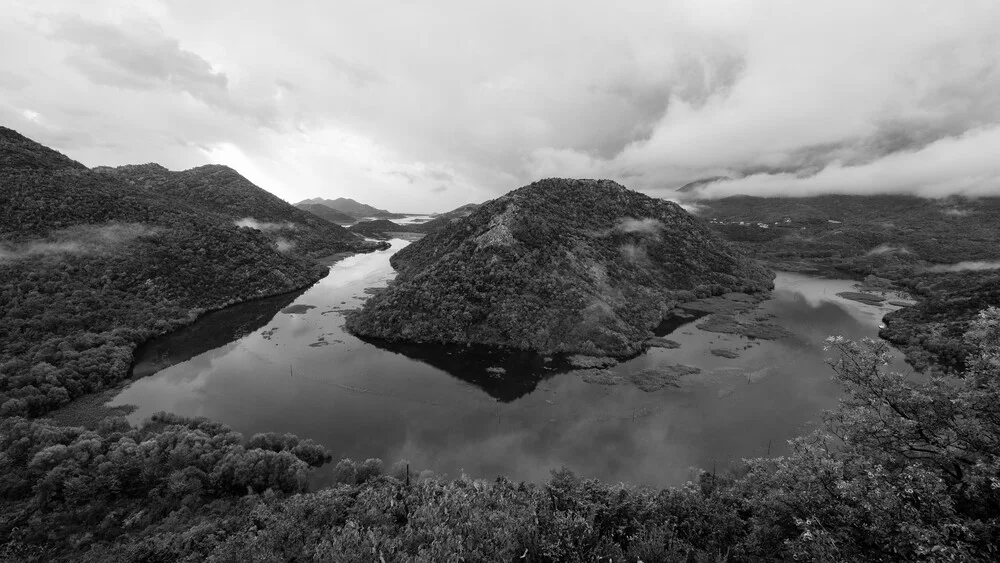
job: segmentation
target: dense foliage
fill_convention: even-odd
[[[6,545],[6,556],[57,553],[67,554],[90,545],[113,540],[132,530],[141,530],[168,517],[178,518],[193,510],[202,512],[211,502],[269,490],[290,493],[306,491],[310,470],[330,461],[332,455],[320,445],[288,435],[258,434],[245,441],[241,435],[218,423],[160,413],[137,429],[130,426],[123,418],[106,419],[97,430],[55,426],[45,422],[34,422],[15,417],[0,422],[0,544]]]
[[[886,326],[879,334],[905,351],[909,362],[919,369],[931,368],[952,371],[963,371],[966,367],[965,362],[973,346],[964,336],[971,322],[981,310],[993,306],[1000,306],[1000,270],[973,271],[915,274],[898,282],[901,286],[919,299],[917,305],[892,312],[883,317]]]
[[[760,292],[772,287],[772,275],[726,244],[703,223],[674,204],[646,196],[609,181],[550,179],[531,184],[478,207],[472,214],[426,236],[393,256],[392,263],[399,273],[386,290],[370,298],[360,311],[348,317],[347,327],[357,334],[389,340],[483,344],[542,352],[574,352],[599,355],[627,356],[641,351],[654,326],[680,301],[732,291]]]
[[[163,197],[172,202],[185,202],[203,213],[214,213],[237,224],[258,229],[274,240],[282,249],[317,258],[348,250],[371,249],[345,228],[290,205],[276,196],[258,187],[229,167],[218,165],[207,165],[179,172],[173,172],[154,164],[95,169],[104,174],[114,176],[127,185]]]
[[[776,269],[820,269],[865,275],[874,274],[895,278],[894,271],[902,275],[921,263],[948,264],[962,261],[995,260],[1000,243],[1000,198],[965,199],[961,197],[930,199],[906,195],[824,195],[798,198],[736,196],[715,200],[698,200],[699,215],[715,222],[711,225],[727,238]]]
[[[372,247],[350,233],[281,202],[259,195],[262,191],[226,168],[205,176],[203,172],[169,173],[154,165],[137,166],[129,173],[110,171],[95,172],[6,128],[0,130],[0,242],[0,416],[38,416],[79,397],[117,384],[126,378],[135,345],[191,321],[203,312],[250,299],[292,291],[318,281],[327,270],[294,250],[283,251],[271,232],[234,225],[234,217],[251,211],[273,220],[304,215],[326,226],[315,233],[308,222],[297,223],[294,236],[317,255]],[[175,175],[182,180],[145,189],[128,179],[141,173]],[[243,193],[248,203],[231,212],[218,211],[229,201],[237,201]],[[326,238],[330,229],[340,229],[351,239]],[[283,206],[287,213],[267,216],[266,210]]]
[[[793,453],[782,458],[750,460],[735,476],[702,475],[698,483],[678,489],[656,490],[582,479],[563,469],[544,485],[515,484],[501,477],[492,482],[412,474],[403,462],[386,472],[380,460],[342,461],[332,469],[337,485],[310,493],[304,492],[308,469],[329,461],[328,451],[290,436],[258,435],[245,442],[220,424],[160,414],[137,430],[120,419],[108,419],[95,433],[13,418],[0,425],[0,555],[30,561],[435,561],[773,561],[993,561],[1000,552],[1000,310],[990,309],[979,315],[966,335],[974,350],[960,376],[913,379],[887,371],[888,349],[884,343],[831,338],[832,364],[846,395],[839,408],[828,414],[820,430],[793,443]]]

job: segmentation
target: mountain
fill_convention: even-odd
[[[317,203],[299,203],[294,206],[311,213],[329,222],[343,226],[352,224],[358,220],[355,217],[334,209],[326,205]]]
[[[384,218],[389,219],[406,217],[405,215],[391,212],[358,202],[352,199],[346,198],[339,198],[332,200],[320,198],[311,198],[298,203],[301,204],[321,204],[351,216],[356,219],[367,218]]]
[[[0,126],[0,170],[86,170],[85,166],[56,151],[31,140],[12,129]]]
[[[562,352],[625,357],[642,351],[653,328],[681,301],[733,291],[762,292],[771,289],[773,275],[717,237],[704,222],[672,203],[649,197],[607,180],[548,179],[528,185],[482,205],[472,214],[430,234],[394,255],[391,263],[400,272],[384,291],[372,296],[361,310],[348,316],[347,328],[359,336],[386,340],[431,343],[478,344],[546,353]]]
[[[384,219],[379,220],[363,221],[349,227],[349,231],[371,238],[385,240],[390,237],[387,233],[396,232],[409,231],[414,230],[408,228]]]
[[[115,168],[99,167],[95,171],[117,177],[127,184],[173,201],[184,202],[202,212],[210,212],[229,218],[237,225],[261,230],[284,249],[293,249],[298,253],[317,258],[341,251],[360,242],[358,237],[341,226],[326,221],[309,212],[297,208],[254,184],[229,167],[220,165],[207,165],[179,172],[172,172],[158,165],[149,164],[137,166],[124,166]]]
[[[379,246],[270,196],[228,168],[214,166],[173,173],[155,164],[92,170],[7,128],[0,127],[0,280],[0,412],[0,416],[44,414],[74,398],[115,385],[127,378],[134,347],[149,338],[189,323],[206,311],[255,298],[284,293],[309,286],[329,271],[309,258],[338,252],[373,250]],[[258,228],[247,228],[245,218],[254,217]]]

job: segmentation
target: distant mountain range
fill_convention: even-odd
[[[304,210],[332,223],[340,225],[349,225],[357,221],[357,218],[323,204],[315,203],[308,203],[300,202],[294,207]]]
[[[295,205],[298,206],[305,204],[320,204],[332,209],[348,215],[355,219],[374,218],[388,219],[401,218],[407,216],[406,214],[394,213],[365,204],[356,201],[348,198],[326,199],[318,197],[304,200]]]

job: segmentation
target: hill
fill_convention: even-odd
[[[320,198],[311,198],[298,203],[301,204],[321,204],[351,216],[356,219],[369,218],[382,218],[389,219],[406,217],[402,214],[394,213],[365,204],[361,203],[349,198],[338,198],[333,200]]]
[[[359,243],[358,237],[340,226],[324,220],[311,213],[297,208],[254,184],[231,168],[220,165],[207,165],[179,172],[172,172],[158,165],[149,164],[114,168],[100,167],[94,171],[117,177],[127,184],[175,202],[184,202],[202,212],[211,212],[230,219],[238,226],[254,228],[263,232],[284,250],[293,249],[299,253],[316,258],[328,255]]]
[[[0,170],[58,170],[62,169],[75,170],[86,170],[85,166],[52,149],[30,140],[12,129],[0,125]]]
[[[411,231],[414,230],[384,219],[379,220],[363,221],[349,227],[349,231],[371,238],[385,240],[389,238],[388,233],[395,232]]]
[[[323,204],[313,203],[297,203],[295,207],[311,213],[325,220],[342,226],[352,224],[358,220],[354,217],[342,212],[338,211]]]
[[[610,181],[551,179],[540,181],[483,204],[469,216],[423,238],[393,256],[392,265],[400,272],[385,291],[371,297],[361,310],[348,317],[347,326],[354,334],[388,340],[433,343],[471,343],[549,353],[559,352],[625,356],[641,351],[651,331],[678,302],[733,291],[761,292],[772,288],[772,275],[718,238],[704,223],[674,204],[645,196]]]
[[[0,344],[0,415],[26,414],[36,416],[68,403],[71,399],[112,386],[126,378],[136,344],[188,323],[207,310],[255,298],[284,293],[310,285],[325,275],[327,270],[305,256],[374,249],[379,246],[258,192],[263,191],[225,167],[203,167],[187,173],[172,173],[156,165],[111,169],[91,170],[9,129],[0,128],[0,163],[0,270]],[[267,221],[287,221],[296,227],[278,231],[238,226],[236,218],[253,214]],[[285,235],[292,241],[290,249],[280,245]]]

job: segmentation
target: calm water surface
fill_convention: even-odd
[[[649,394],[629,385],[611,387],[586,383],[577,374],[558,370],[534,358],[503,358],[416,347],[387,350],[344,333],[343,310],[357,308],[367,296],[364,288],[384,286],[394,275],[387,258],[408,243],[394,239],[390,250],[348,258],[332,266],[329,276],[303,293],[268,302],[242,305],[206,317],[194,325],[137,350],[136,375],[153,374],[133,381],[112,403],[137,405],[133,423],[161,410],[216,419],[249,436],[257,432],[289,432],[321,442],[341,457],[383,459],[387,466],[403,458],[415,469],[488,478],[503,474],[517,480],[544,481],[551,470],[566,465],[584,476],[658,486],[677,485],[696,475],[691,468],[724,469],[740,458],[787,452],[786,440],[813,429],[823,410],[835,406],[839,391],[824,360],[823,339],[832,334],[875,337],[882,315],[889,310],[842,299],[834,293],[852,290],[853,282],[779,273],[773,298],[762,307],[794,335],[777,341],[752,341],[743,337],[705,332],[688,323],[669,335],[682,345],[677,349],[657,349],[614,368],[623,373],[663,364],[686,364],[699,367],[702,373],[682,378],[677,386]],[[730,360],[709,354],[714,347],[738,351],[740,357]],[[485,368],[502,365],[508,374],[500,379]]]

